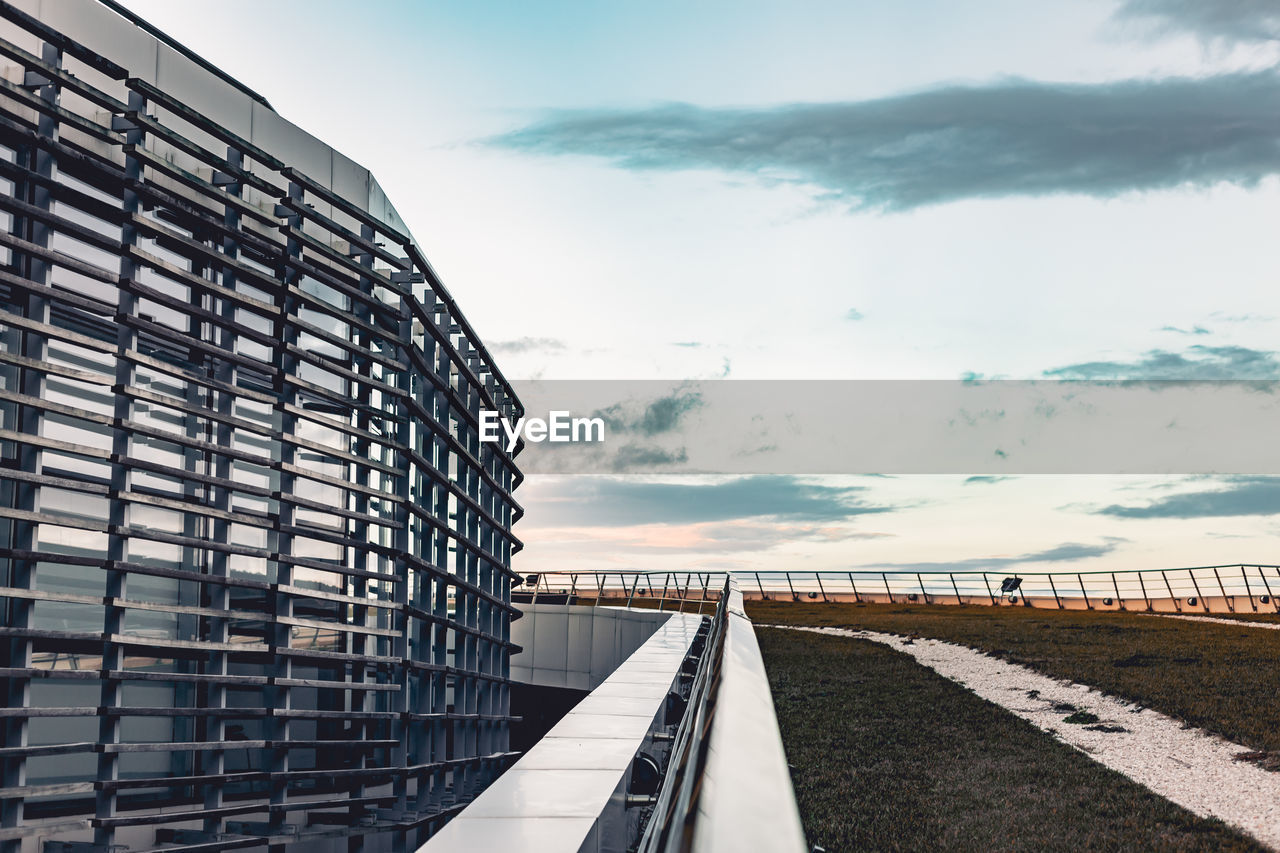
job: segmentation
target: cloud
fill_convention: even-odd
[[[703,343],[696,341],[681,341],[679,342],[674,342],[673,345],[678,347],[687,348],[700,348],[704,346]]]
[[[1207,328],[1198,325],[1194,326],[1190,329],[1185,329],[1171,325],[1167,325],[1160,328],[1159,331],[1170,332],[1185,335],[1207,335],[1211,333]]]
[[[635,110],[606,109],[553,112],[534,124],[484,141],[490,145],[527,153],[599,156],[632,170],[714,169],[818,187],[828,197],[858,208],[898,211],[963,199],[1072,193],[1105,198],[1126,192],[1228,183],[1249,186],[1280,170],[1280,71],[1266,70],[1195,78],[1121,81],[1101,84],[1060,84],[1012,79],[981,86],[953,86],[866,101],[749,108],[709,108],[679,103]]]
[[[978,475],[967,477],[962,485],[983,484],[992,484],[1004,481],[1011,478],[1002,476]]]
[[[862,312],[855,308],[850,308],[844,316],[846,320],[853,321],[861,321],[865,316]]]
[[[1096,511],[1099,515],[1135,519],[1179,519],[1268,515],[1280,515],[1280,478],[1230,478],[1227,488],[1170,495],[1143,505],[1112,505]]]
[[[611,460],[613,471],[626,471],[638,468],[679,464],[687,462],[687,451],[683,448],[669,450],[662,448],[632,444],[628,444],[620,448]]]
[[[1267,380],[1280,379],[1280,360],[1276,352],[1257,350],[1239,346],[1217,346],[1195,345],[1180,353],[1157,349],[1149,351],[1139,359],[1132,361],[1096,361],[1079,363],[1045,371],[1044,376],[1062,379],[1114,380],[1150,379],[1163,380]]]
[[[684,415],[701,407],[703,403],[701,395],[697,392],[682,389],[647,402],[641,407],[631,403],[616,403],[593,413],[593,417],[602,417],[610,431],[634,433],[649,437],[673,431],[678,427]]]
[[[1126,0],[1114,14],[1116,20],[1145,20],[1154,25],[1154,33],[1188,32],[1206,41],[1222,40],[1231,41],[1274,41],[1280,38],[1280,4],[1274,0]]]
[[[535,512],[531,510],[524,521],[542,527],[616,527],[653,524],[680,525],[748,519],[759,519],[824,525],[846,521],[862,515],[892,512],[896,508],[867,502],[864,487],[810,483],[794,476],[758,475],[711,483],[694,481],[658,482],[599,477],[573,477],[556,484],[549,495],[540,495]]]
[[[1095,544],[1068,542],[1044,550],[1013,556],[1000,556],[976,558],[945,562],[929,562],[872,564],[874,568],[925,572],[932,571],[944,572],[949,571],[982,570],[995,571],[1023,564],[1071,562],[1104,556],[1111,553],[1121,544],[1129,540],[1119,537],[1105,537],[1102,542]]]
[[[566,349],[566,344],[558,339],[542,337],[522,337],[516,339],[490,342],[487,346],[491,351],[518,354],[537,351],[550,352],[558,352]]]

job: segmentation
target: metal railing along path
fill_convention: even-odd
[[[898,604],[1020,605],[1053,609],[1117,610],[1180,613],[1280,613],[1280,566],[1269,564],[1235,564],[1157,569],[1037,572],[858,570],[732,572],[745,599]],[[728,572],[657,572],[633,571],[553,571],[527,575],[514,591],[515,602],[527,601],[622,604],[710,614],[719,602]]]

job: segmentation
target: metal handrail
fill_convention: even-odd
[[[532,582],[516,589],[516,599],[563,595],[582,603],[648,606],[701,613],[719,601],[726,578],[737,578],[746,599],[872,603],[892,603],[1021,605],[1062,609],[1161,611],[1179,613],[1213,612],[1280,613],[1280,566],[1265,564],[1232,564],[1180,568],[1039,572],[859,570],[727,572],[684,572],[632,570],[543,572],[531,577]],[[1009,580],[1017,580],[1012,589],[1002,589]]]
[[[735,578],[726,576],[719,598],[653,811],[637,849],[642,853],[665,851],[721,853],[754,849],[798,853],[807,849],[760,651]]]

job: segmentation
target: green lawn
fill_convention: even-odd
[[[1174,851],[1262,850],[1257,844],[1216,821],[1200,819],[1064,745],[1020,719],[889,648],[866,641],[757,627],[808,842],[832,851],[918,850],[993,851],[1165,850]]]
[[[943,639],[976,648],[1055,677],[1073,680],[1139,703],[1262,752],[1280,753],[1280,631],[1115,612],[1045,610],[1019,607],[861,605],[773,601],[747,603],[747,612],[755,623],[850,627]]]

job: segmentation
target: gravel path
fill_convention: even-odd
[[[1160,614],[1148,614],[1156,617],[1225,624],[1254,628],[1259,628],[1275,630],[1280,630],[1280,622],[1267,622],[1232,619],[1215,617],[1178,614],[1158,613]]]
[[[1197,815],[1216,817],[1245,832],[1273,849],[1280,850],[1280,773],[1266,771],[1252,762],[1234,760],[1248,749],[1148,709],[1103,694],[1087,686],[1054,679],[966,647],[929,639],[911,639],[884,633],[833,628],[793,628],[800,630],[866,639],[892,647],[1082,751],[1100,763],[1123,774]],[[1064,719],[1079,712],[1086,721],[1076,725]]]

